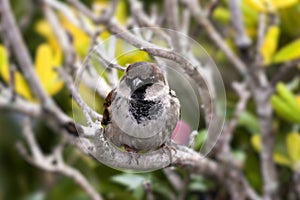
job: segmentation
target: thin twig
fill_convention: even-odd
[[[165,9],[166,21],[168,26],[172,31],[169,32],[171,38],[172,44],[173,49],[177,52],[180,53],[182,50],[181,45],[180,41],[181,42],[180,38],[178,38],[178,34],[177,31],[179,31],[179,26],[178,21],[179,23],[178,17],[179,19],[178,13],[179,15],[178,6],[178,1],[176,0],[166,0],[164,1],[165,5]]]
[[[293,69],[297,69],[298,73],[296,73],[294,73],[295,77],[297,74],[299,75],[299,68],[296,67],[298,67],[300,63],[300,59],[299,58],[294,60],[286,62],[280,66],[279,67],[278,71],[274,75],[271,81],[272,86],[274,86],[279,82],[283,80]]]
[[[215,44],[217,46],[221,49],[224,54],[233,65],[238,72],[244,77],[246,78],[249,76],[246,64],[237,56],[233,53],[233,52],[225,42],[225,41],[218,32],[212,24],[206,17],[197,1],[195,0],[189,0],[191,1],[186,0],[182,0],[180,1],[190,9],[193,16],[197,23],[203,27],[207,34]]]
[[[67,68],[69,72],[74,73],[74,68],[73,70],[76,54],[69,38],[66,32],[63,28],[58,19],[51,8],[46,4],[44,4],[43,7],[43,12],[51,27],[56,37],[56,38],[59,42],[60,46],[64,53],[65,57],[65,65]],[[49,2],[45,0],[44,0],[44,2]]]
[[[71,95],[74,100],[78,105],[81,109],[84,114],[85,117],[88,124],[89,125],[93,124],[92,123],[92,121],[90,117],[91,116],[95,119],[99,121],[101,121],[103,116],[97,113],[84,102],[80,96],[71,78],[62,68],[58,68],[57,70],[60,75],[60,76],[65,83]]]
[[[235,43],[237,47],[238,48],[242,50],[249,48],[250,44],[251,46],[251,41],[249,37],[246,34],[243,23],[242,14],[240,8],[240,0],[229,0],[228,2],[229,10],[231,14],[231,23],[235,31]]]
[[[256,41],[256,47],[255,52],[256,50],[255,57],[255,62],[257,66],[262,66],[262,57],[260,52],[261,46],[263,43],[264,38],[266,30],[266,18],[265,14],[261,13],[260,13],[258,17],[258,25]]]
[[[146,27],[150,29],[156,34],[164,40],[168,45],[170,47],[172,46],[172,42],[170,38],[159,26],[161,24],[157,24],[150,19],[144,12],[142,8],[143,8],[142,4],[140,1],[136,0],[130,0],[130,6],[132,14],[135,19],[139,24],[142,27]]]
[[[149,200],[153,200],[155,199],[151,188],[151,182],[147,181],[143,183],[143,187],[146,194],[146,199]]]
[[[180,191],[183,187],[183,183],[181,177],[175,172],[173,168],[166,168],[164,169],[163,170],[163,171],[166,177],[169,181],[172,186],[176,191]]]

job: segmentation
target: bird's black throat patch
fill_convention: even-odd
[[[131,94],[131,98],[130,103],[129,101],[130,106],[129,110],[130,112],[136,120],[138,124],[145,120],[153,120],[157,118],[160,114],[162,111],[162,105],[158,102],[146,100],[144,100],[146,92],[146,89],[152,85],[153,85],[151,82],[150,84],[146,84],[140,87]]]

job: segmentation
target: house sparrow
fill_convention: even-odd
[[[174,91],[170,89],[166,83],[166,80],[160,68],[155,63],[141,62],[137,62],[130,65],[126,68],[125,74],[121,79],[117,87],[108,94],[105,100],[103,118],[101,124],[105,125],[104,134],[113,144],[119,147],[124,147],[126,151],[141,152],[146,152],[157,149],[171,140],[171,135],[179,118],[180,112],[180,103],[176,96]]]

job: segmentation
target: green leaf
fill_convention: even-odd
[[[247,111],[243,111],[245,112],[242,112],[240,117],[238,121],[238,126],[242,126],[248,129],[249,132],[253,134],[259,132],[259,126],[257,118],[251,113]]]
[[[233,155],[235,159],[239,161],[240,162],[244,163],[246,159],[246,155],[247,156],[245,152],[240,150],[236,150],[232,152]]]
[[[198,151],[204,143],[206,141],[208,134],[207,130],[201,130],[201,132],[200,130],[196,136],[195,135],[194,144],[194,149]]]
[[[300,39],[298,39],[290,43],[283,47],[275,54],[273,62],[277,63],[283,62],[295,59],[300,57]]]
[[[271,98],[271,102],[272,106],[277,114],[283,119],[290,122],[300,122],[300,116],[295,113],[295,109],[294,111],[287,103],[277,96],[275,95],[274,94]]]
[[[214,19],[224,23],[226,24],[229,23],[230,19],[230,11],[229,13],[228,9],[222,7],[218,7],[214,10],[213,15],[213,17]]]
[[[142,200],[145,192],[144,193],[144,189],[142,185],[138,186],[138,187],[134,189],[133,194],[134,197],[138,200]]]
[[[295,96],[294,95],[284,84],[280,82],[276,86],[276,90],[280,96],[289,106],[300,114],[300,109],[298,107]]]
[[[214,186],[212,182],[211,182],[207,179],[202,176],[198,175],[194,175],[196,176],[193,176],[191,182],[188,187],[189,190],[197,192],[203,192],[207,191],[213,187]]]
[[[144,176],[134,174],[124,173],[126,174],[117,175],[112,177],[112,181],[116,182],[117,183],[121,184],[125,186],[130,190],[133,190],[140,186],[146,179]]]
[[[45,198],[45,193],[40,191],[39,191],[32,193],[25,197],[24,200],[44,200]]]

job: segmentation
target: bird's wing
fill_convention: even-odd
[[[110,110],[109,112],[110,106],[115,96],[115,90],[117,89],[113,89],[107,96],[105,99],[103,106],[104,106],[103,117],[101,123],[103,125],[108,125],[106,124],[110,123],[111,117]]]

